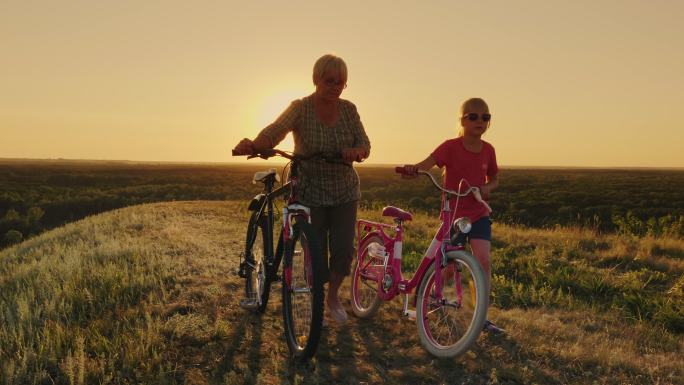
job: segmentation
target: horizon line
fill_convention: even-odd
[[[225,166],[234,165],[238,165],[242,166],[262,164],[263,165],[279,165],[283,162],[264,161],[257,163],[244,160],[242,161],[179,161],[157,160],[137,160],[115,159],[92,159],[70,158],[10,158],[0,157],[0,163],[42,162],[61,163],[107,163],[161,165],[165,164],[170,165],[221,165]],[[560,165],[500,165],[499,168],[522,169],[642,169],[665,170],[684,170],[684,166],[592,166]],[[354,167],[394,167],[399,165],[396,163],[357,163]]]

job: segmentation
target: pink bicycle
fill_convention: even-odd
[[[489,303],[484,271],[477,259],[465,249],[465,244],[456,243],[459,232],[467,233],[471,228],[470,220],[466,217],[454,219],[449,206],[450,199],[456,198],[456,208],[459,198],[471,194],[491,212],[489,205],[483,200],[477,187],[469,187],[463,192],[444,189],[429,172],[417,171],[429,177],[436,188],[445,194],[440,216],[441,225],[423,257],[417,270],[411,279],[404,278],[401,269],[403,229],[403,222],[412,219],[411,214],[398,208],[390,206],[384,208],[382,214],[394,218],[394,225],[363,220],[357,220],[358,248],[353,270],[351,303],[354,314],[360,318],[369,318],[376,312],[383,301],[389,301],[399,294],[404,295],[402,316],[415,316],[420,340],[426,350],[437,357],[453,357],[464,353],[476,340],[483,328]],[[415,313],[408,309],[409,295],[418,285],[418,292],[414,303],[416,308]],[[396,167],[396,173],[408,174],[404,167]],[[394,231],[394,236],[389,236],[385,230]],[[463,179],[459,185],[459,191],[462,184],[467,182]]]

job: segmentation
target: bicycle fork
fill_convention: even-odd
[[[286,243],[294,241],[294,233],[293,222],[297,216],[310,223],[310,208],[296,203],[283,207],[283,225],[282,240],[283,244],[286,249],[290,247]],[[309,258],[308,253],[302,253],[302,250],[295,250],[293,247],[291,260],[286,259],[286,262],[283,267],[283,284],[295,293],[306,293],[310,292],[309,284],[313,281],[312,272],[307,269],[310,265],[310,261],[305,260],[304,265],[306,269],[305,274],[307,285],[304,287],[293,287],[292,274],[292,258],[300,257]]]
[[[442,297],[442,279],[441,274],[442,268],[446,266],[445,244],[439,241],[438,240],[436,235],[431,242],[426,252],[426,255],[434,255],[435,270],[434,274],[435,286],[435,291],[434,295],[435,299],[439,299],[440,301],[444,301]],[[409,309],[409,297],[410,293],[404,293],[402,315],[411,318],[416,318],[416,312],[415,308],[417,303],[418,289],[417,287],[412,303],[414,309]],[[459,301],[460,303],[460,286],[459,289]],[[441,254],[441,258],[438,258]],[[420,287],[420,282],[418,284]]]

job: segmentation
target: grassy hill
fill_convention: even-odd
[[[162,383],[189,384],[412,383],[519,384],[680,384],[684,382],[684,239],[602,236],[575,229],[532,230],[495,224],[493,306],[489,316],[509,332],[505,337],[482,336],[472,351],[457,359],[434,359],[420,347],[414,322],[399,318],[400,299],[384,305],[375,319],[364,321],[353,319],[346,326],[326,326],[314,365],[296,368],[288,363],[278,295],[274,295],[264,316],[251,316],[236,306],[241,295],[241,282],[234,273],[243,242],[246,213],[243,202],[173,202],[130,207],[94,216],[56,229],[0,252],[0,384]],[[408,230],[406,264],[415,264],[437,222],[419,214]],[[359,216],[377,219],[377,213],[361,212]]]

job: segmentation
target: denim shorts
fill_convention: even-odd
[[[456,239],[456,243],[464,243],[472,239],[480,239],[484,240],[491,241],[491,226],[492,222],[489,217],[485,216],[480,218],[476,222],[472,223],[472,227],[470,232],[466,234],[460,233]]]

